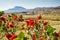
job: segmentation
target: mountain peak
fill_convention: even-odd
[[[3,11],[6,13],[10,13],[17,12],[21,12],[26,11],[26,8],[19,6],[14,6],[16,7]]]
[[[18,6],[13,7],[16,8],[23,8],[25,7]]]

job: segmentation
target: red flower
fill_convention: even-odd
[[[59,37],[59,34],[57,33],[54,34],[56,35],[54,36]]]
[[[48,22],[46,20],[43,25],[44,25],[44,26],[48,24]]]
[[[17,35],[12,35],[13,36],[9,39],[11,40],[15,40],[13,39],[17,38]]]
[[[38,19],[42,19],[42,18],[41,14],[39,17],[38,15]]]
[[[35,32],[34,34],[33,32],[32,37],[34,37],[35,39],[36,36]]]
[[[20,20],[23,21],[24,21],[24,19]]]
[[[5,23],[9,21],[7,20],[6,18],[4,21]]]
[[[19,28],[22,30],[25,28],[23,27]]]
[[[10,22],[13,24],[14,24],[14,21]]]
[[[11,27],[9,26],[8,24],[6,27],[7,29]]]
[[[41,37],[37,40],[43,40],[43,37]]]
[[[43,40],[43,38],[39,38],[39,40]]]
[[[60,38],[60,31],[58,33]]]
[[[31,20],[26,20],[26,22],[29,26],[29,21]]]
[[[6,23],[8,20],[7,21],[6,17],[2,16],[1,19],[3,21]]]
[[[10,24],[10,27],[13,28],[15,26],[12,24]]]
[[[25,22],[29,25],[34,26],[35,24],[35,20],[31,19],[29,20],[28,20]]]
[[[11,23],[9,24],[12,29],[14,27],[14,23]]]
[[[14,14],[14,20],[18,19],[17,18],[16,14],[15,16]]]
[[[8,17],[11,17],[11,14],[8,14]]]
[[[10,33],[6,34],[7,39],[8,38],[12,37],[12,34],[8,34]]]
[[[32,38],[32,40],[36,40],[36,38]]]
[[[3,16],[2,15],[1,20],[5,21],[6,18]]]
[[[32,34],[32,40],[36,40],[36,34],[34,34],[36,33]]]
[[[44,32],[45,31],[48,29],[44,28]]]
[[[23,19],[19,18],[16,20],[20,21]]]
[[[47,38],[47,35],[44,35],[44,38]]]

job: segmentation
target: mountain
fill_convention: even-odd
[[[14,6],[16,7],[3,11],[6,13],[9,13],[20,12],[26,11],[27,9],[23,7],[18,6]]]
[[[19,6],[14,6],[16,7],[3,11],[6,13],[19,13],[20,12],[28,14],[57,14],[55,13],[60,14],[60,6],[54,7],[37,7],[33,9],[27,9],[23,7]]]
[[[37,7],[33,9],[28,10],[27,12],[29,12],[29,14],[52,14],[52,15],[56,14],[60,14],[60,6],[56,6],[58,7]]]

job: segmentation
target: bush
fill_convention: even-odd
[[[4,11],[0,11],[0,15],[1,17],[4,13]]]

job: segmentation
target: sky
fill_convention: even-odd
[[[0,10],[6,10],[12,8],[14,8],[16,6],[21,6],[25,8],[30,9],[38,7],[53,7],[60,6],[60,0],[0,0]]]

